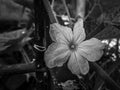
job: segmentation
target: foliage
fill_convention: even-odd
[[[0,0],[0,67],[7,65],[19,64],[20,63],[32,63],[34,58],[36,54],[33,49],[34,43],[34,38],[39,38],[40,32],[41,31],[37,31],[38,35],[39,36],[34,36],[33,33],[35,32],[34,21],[34,17],[33,13],[34,11],[33,4],[33,0]],[[86,31],[85,31],[87,36],[86,39],[88,39],[94,36],[96,38],[103,40],[103,43],[106,43],[106,47],[104,50],[104,54],[102,58],[97,63],[102,69],[106,71],[111,78],[119,85],[120,83],[120,60],[119,62],[120,54],[119,56],[120,49],[119,44],[120,40],[119,39],[120,33],[119,28],[120,30],[120,10],[119,3],[120,5],[120,0],[86,0],[86,12],[84,20],[84,26]],[[51,83],[53,84],[52,89],[53,90],[114,90],[114,88],[110,87],[109,84],[105,83],[93,69],[95,69],[90,65],[91,68],[88,74],[84,76],[78,77],[77,77],[70,72],[66,66],[67,65],[63,65],[63,67],[59,68],[49,69],[51,77],[52,77]],[[35,90],[37,86],[40,89],[38,82],[40,82],[36,76],[36,73],[26,73],[28,74],[16,75],[8,75],[0,76],[0,90],[19,90],[23,89],[30,90]],[[73,23],[69,23],[69,19],[71,19],[71,22],[75,22],[79,18],[75,16],[75,12],[76,0],[66,0],[66,5],[68,8],[70,17],[68,17],[66,10],[62,1],[58,0],[51,0],[51,6],[53,11],[56,18],[60,23],[60,24],[68,26]],[[45,21],[43,26],[46,31],[50,28],[47,26]],[[42,77],[44,81],[44,82],[48,83],[47,82],[46,78]],[[38,52],[42,49],[38,46],[37,48]],[[46,77],[48,77],[46,73],[46,72],[42,74]],[[50,42],[46,41],[48,42],[44,42],[45,45]],[[48,40],[49,36],[44,37]],[[44,20],[40,17],[39,16],[40,20]],[[67,19],[65,18],[63,19],[64,15]],[[37,75],[41,75],[38,72]],[[47,87],[47,84],[45,86],[45,84],[43,86]],[[48,35],[48,32],[45,33]]]

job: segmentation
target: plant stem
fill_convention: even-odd
[[[95,63],[90,63],[94,68],[94,69],[101,78],[102,79],[108,84],[109,84],[111,88],[114,88],[116,90],[120,90],[120,86],[106,73],[100,66]]]
[[[85,11],[86,0],[77,0],[76,5],[76,16],[79,16],[84,19]]]
[[[45,6],[46,10],[48,13],[51,23],[57,23],[57,20],[54,15],[49,2],[48,0],[43,0],[43,2]]]
[[[67,6],[65,0],[62,0],[64,6],[68,16],[70,24],[71,26],[72,23],[69,11]]]
[[[1,66],[0,69],[0,75],[4,75],[15,74],[21,74],[33,72],[38,71],[43,72],[47,69],[43,68],[42,68],[38,70],[36,70],[36,66],[35,63],[31,63],[27,64],[23,63],[25,64],[17,64],[13,65]]]

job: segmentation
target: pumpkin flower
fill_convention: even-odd
[[[93,62],[97,61],[98,60],[102,57],[103,53],[103,50],[105,45],[99,40],[95,38],[92,38],[88,40],[84,41],[83,41],[86,37],[85,30],[83,26],[83,21],[84,20],[80,19],[74,24],[73,30],[73,32],[71,28],[70,28],[66,26],[63,26],[57,23],[52,24],[50,27],[50,36],[53,41],[54,42],[50,45],[49,46],[45,53],[45,61],[48,68],[60,67],[64,65],[63,64],[67,62],[68,69],[72,72],[72,73],[77,75],[82,74],[84,75],[88,73],[89,69],[89,65],[88,61]]]

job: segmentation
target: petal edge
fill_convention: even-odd
[[[86,75],[87,74],[89,70],[89,66],[88,62],[85,58],[80,55],[79,55],[78,51],[77,53],[72,53],[68,63],[68,68],[73,74],[77,75],[81,74]]]
[[[75,24],[73,30],[73,37],[75,42],[76,40],[76,43],[81,43],[86,37],[85,30],[83,26],[83,19],[79,19]]]
[[[80,44],[78,50],[79,48],[79,53],[80,51],[81,55],[88,59],[88,61],[94,62],[98,60],[102,57],[103,53],[103,50],[105,46],[105,44],[104,44],[99,40],[95,38],[91,38],[93,39],[87,40],[85,41]]]
[[[70,42],[72,38],[72,32],[71,28],[64,26],[61,25],[57,23],[53,23],[55,24],[50,25],[50,33],[49,31],[51,39],[56,42],[68,44],[69,40]]]
[[[57,66],[58,67],[62,66],[67,60],[69,55],[69,51],[65,45],[56,43],[52,43],[48,48],[45,53],[44,58],[45,58],[45,62],[48,68],[52,68]]]

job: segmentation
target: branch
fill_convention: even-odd
[[[90,13],[91,15],[96,6],[99,6],[100,8],[101,9],[99,2],[100,4],[100,0],[95,0],[95,2],[92,8],[85,17],[84,20],[85,22],[90,15]],[[101,10],[101,11],[102,11],[103,10]]]
[[[106,72],[107,72],[109,76],[116,70],[116,67],[117,69],[120,64],[120,60],[119,59],[112,65],[111,66]],[[104,85],[104,81],[99,78],[96,80],[100,82],[96,83],[93,89],[94,90],[98,90],[99,87]]]
[[[64,6],[67,13],[69,20],[71,26],[72,24],[72,23],[69,11],[67,6],[65,0],[62,0]]]
[[[13,65],[1,66],[0,69],[0,75],[4,75],[13,74],[21,74],[33,72],[40,71],[38,72],[43,72],[47,69],[43,68],[37,70],[37,68],[35,64],[36,63],[30,63],[28,64],[17,64]]]
[[[94,68],[94,69],[97,73],[102,79],[103,80],[108,84],[110,85],[110,87],[114,88],[116,90],[120,90],[120,86],[106,73],[100,66],[95,63],[90,63]]]
[[[86,0],[77,0],[76,5],[76,16],[79,16],[83,18],[84,19],[85,14],[85,10]]]
[[[93,37],[103,30],[104,30],[105,26],[104,28],[104,23],[102,23],[97,27],[96,28],[96,29],[91,32],[87,35],[86,39],[89,39]]]
[[[43,0],[43,2],[45,6],[46,10],[48,13],[51,23],[56,23],[57,21],[54,15],[49,2],[48,0]]]

